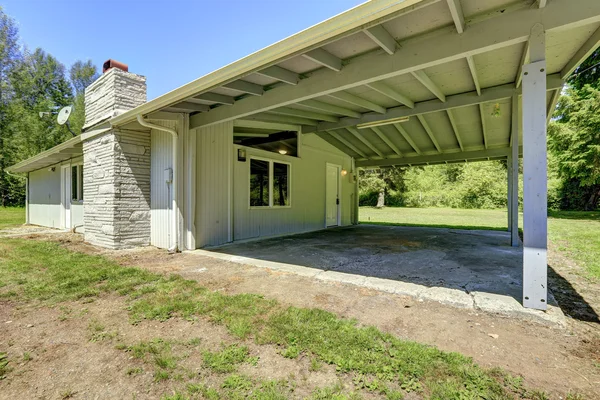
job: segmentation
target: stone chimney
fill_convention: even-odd
[[[83,128],[85,130],[106,121],[115,116],[119,115],[140,105],[147,101],[146,86],[146,77],[128,72],[128,65],[109,59],[103,65],[103,74],[93,83],[85,89],[85,122]]]

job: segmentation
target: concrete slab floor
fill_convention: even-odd
[[[510,236],[509,232],[461,230],[437,228],[359,225],[350,227],[336,228],[308,233],[233,244],[207,250],[196,250],[201,254],[225,260],[308,276],[324,281],[340,282],[452,305],[458,307],[476,309],[564,326],[566,319],[549,293],[549,309],[545,312],[523,308],[520,302],[522,294],[522,248],[510,247]]]

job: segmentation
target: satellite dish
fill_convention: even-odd
[[[62,108],[59,112],[57,118],[57,122],[59,125],[63,125],[68,122],[68,120],[72,112],[74,106],[70,105]]]

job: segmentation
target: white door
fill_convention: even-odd
[[[71,227],[71,165],[66,165],[61,167],[61,218],[61,227],[65,229],[70,229]]]
[[[339,217],[340,217],[339,181],[340,171],[340,167],[336,165],[327,164],[326,175],[326,225],[327,227],[340,225]]]

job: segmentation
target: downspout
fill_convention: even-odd
[[[178,133],[173,129],[164,127],[147,122],[140,113],[137,116],[137,122],[144,127],[165,132],[170,133],[172,137],[172,169],[173,173],[172,184],[172,216],[171,220],[172,240],[173,241],[172,246],[168,249],[170,252],[174,252],[178,251],[178,230],[177,226],[178,216],[178,203],[177,194],[178,186],[177,171],[176,171],[178,163]]]

